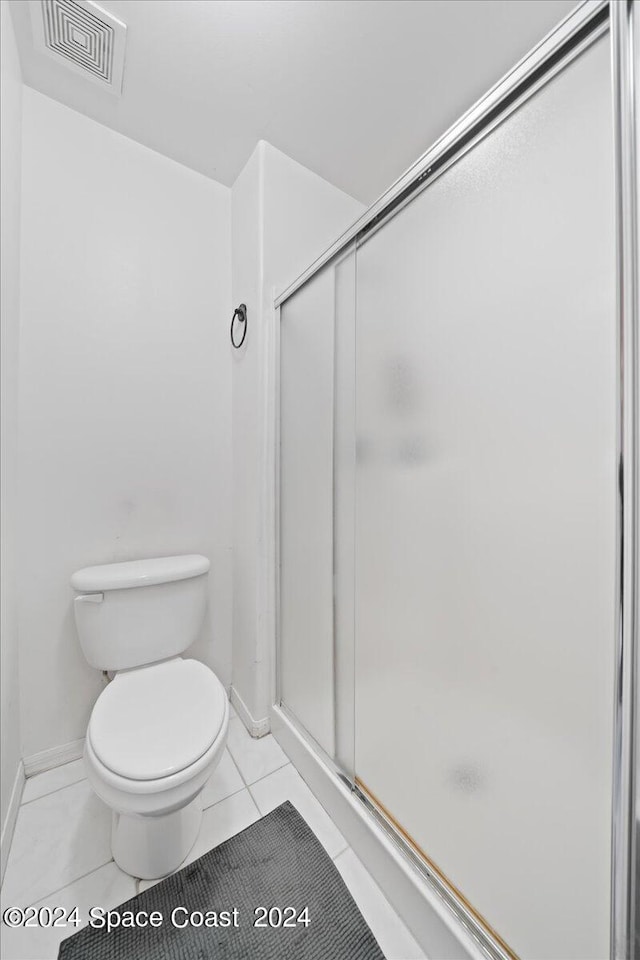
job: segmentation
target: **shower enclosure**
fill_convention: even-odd
[[[634,956],[636,526],[637,282],[636,168],[633,157],[633,3],[582,4],[393,186],[343,238],[278,299],[277,662],[276,703],[382,824],[490,957],[593,958]]]

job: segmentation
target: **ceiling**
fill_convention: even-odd
[[[370,203],[448,128],[457,118],[576,5],[574,0],[97,0],[100,6],[128,24],[127,45],[122,97],[117,98],[33,48],[28,3],[11,0],[25,82],[32,87],[139,142],[224,184],[231,186],[259,139],[264,139],[364,203]]]

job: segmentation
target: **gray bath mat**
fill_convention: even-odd
[[[288,801],[257,822],[170,877],[116,908],[122,918],[126,911],[158,911],[162,916],[162,926],[107,929],[88,926],[61,943],[58,960],[384,960],[383,954],[331,860],[309,827]],[[209,922],[217,921],[219,926],[196,926],[188,919],[195,910],[194,921],[197,925],[200,915],[210,913]],[[232,926],[221,926],[226,919]]]

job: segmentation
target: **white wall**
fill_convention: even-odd
[[[259,481],[257,474],[260,442],[259,391],[259,354],[257,338],[260,322],[263,246],[262,201],[262,147],[259,143],[232,189],[232,277],[233,307],[243,302],[247,305],[248,319],[247,337],[242,348],[233,352],[232,398],[233,440],[233,598],[232,611],[233,651],[232,683],[249,705],[255,702],[254,681],[256,649],[257,577],[256,539],[259,526]]]
[[[264,611],[264,508],[262,482],[265,436],[263,332],[275,287],[284,287],[362,212],[362,205],[261,141],[232,192],[26,87],[24,95],[20,376],[19,611],[22,625],[20,705],[23,757],[81,738],[102,680],[82,657],[75,629],[69,576],[79,566],[136,557],[199,551],[212,558],[210,618],[193,652],[212,666],[227,686],[232,680],[232,619],[234,685],[256,719],[267,714],[269,669]],[[233,247],[233,305],[243,299],[249,307],[249,333],[245,347],[230,359],[231,251]]]
[[[18,377],[20,205],[22,98],[22,80],[8,4],[4,0],[0,5],[0,33],[1,41],[0,64],[0,111],[1,123],[0,146],[1,272],[1,340],[0,345],[2,394],[0,399],[1,467],[0,525],[2,529],[2,550],[0,559],[1,639],[0,651],[1,717],[0,825],[4,825],[20,757],[19,717],[18,622],[15,589],[16,579],[15,558],[16,534],[15,530]]]
[[[227,686],[231,675],[231,373],[228,337],[230,306],[230,190],[25,87],[23,152],[20,413],[20,524],[21,707],[23,751],[26,756],[83,737],[92,705],[101,688],[100,676],[83,660],[74,626],[69,576],[83,565],[148,556],[200,552],[211,558],[209,618],[194,652],[213,667]]]
[[[233,687],[256,722],[265,719],[269,704],[269,680],[266,565],[266,527],[269,507],[264,498],[263,478],[266,467],[266,385],[267,327],[272,314],[274,288],[281,291],[363,212],[363,205],[262,140],[232,188],[232,284],[234,305],[243,301],[249,310],[249,327],[245,346],[234,353],[233,374],[234,572],[233,585]]]

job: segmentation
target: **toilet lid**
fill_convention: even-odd
[[[98,698],[91,716],[88,733],[93,748],[99,760],[117,775],[136,780],[150,780],[169,776],[196,762],[210,747],[222,729],[226,708],[226,695],[221,683],[212,671],[199,661],[178,659],[119,673]]]

